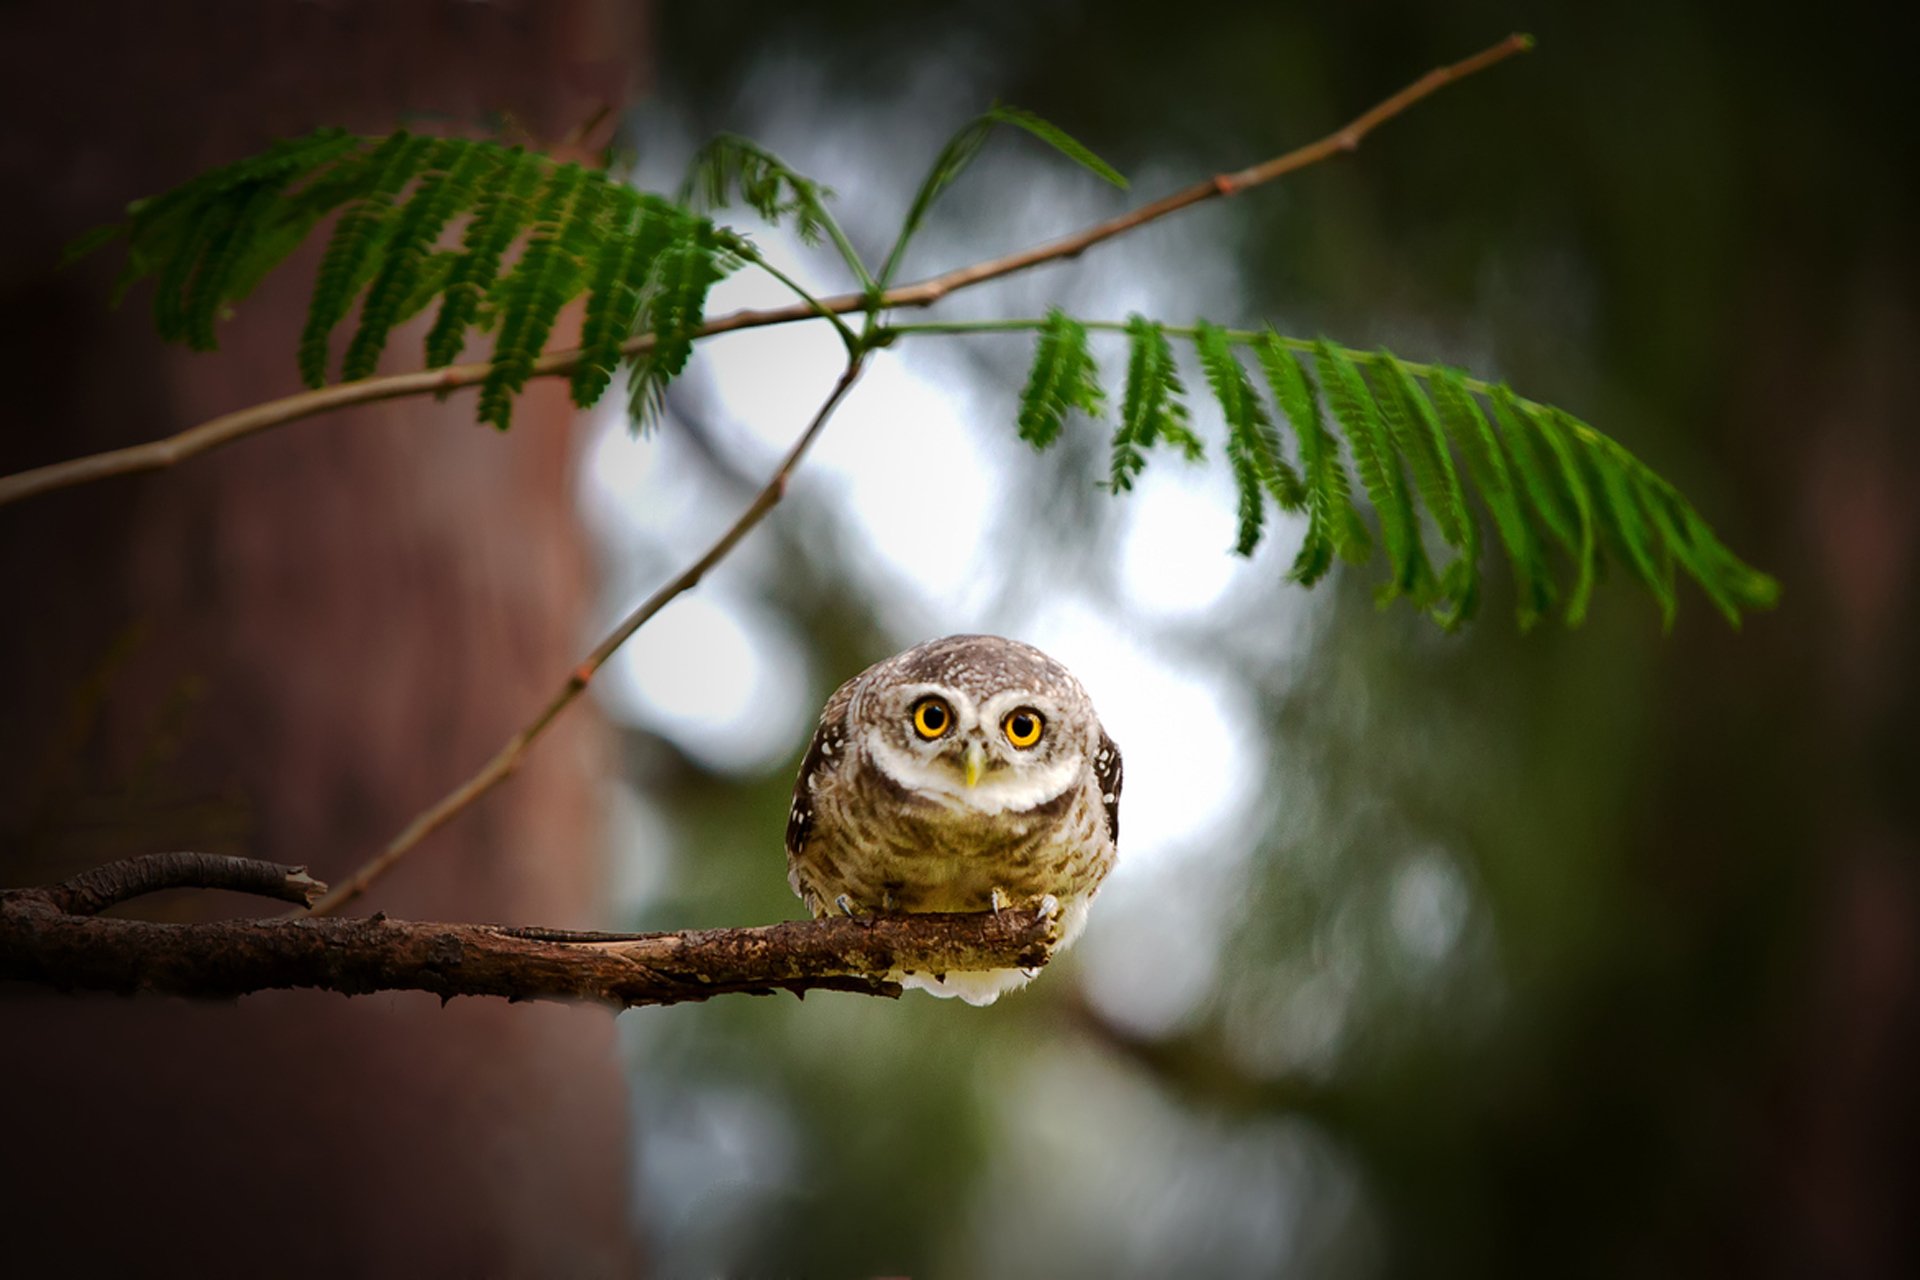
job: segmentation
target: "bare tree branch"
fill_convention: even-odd
[[[956,291],[1052,261],[1074,258],[1090,247],[1195,204],[1243,192],[1336,155],[1354,151],[1369,132],[1438,90],[1532,47],[1530,38],[1516,34],[1458,63],[1435,69],[1327,136],[1278,157],[1231,174],[1220,175],[1059,240],[888,290],[878,301],[877,310],[929,306]],[[225,414],[166,438],[0,476],[0,506],[43,493],[114,476],[156,471],[264,430],[341,408],[413,395],[445,392],[481,383],[491,370],[488,362],[473,362],[429,370],[368,378],[306,391]],[[738,311],[702,325],[694,337],[819,318],[823,310],[836,316],[867,310],[872,303],[863,293],[848,293],[781,308]],[[572,347],[544,354],[531,366],[530,378],[571,375],[583,353]],[[621,349],[628,357],[652,349],[651,334],[631,338]]]
[[[418,816],[381,852],[373,857],[310,907],[312,915],[329,915],[364,892],[380,876],[393,867],[421,841],[514,772],[523,756],[565,708],[584,692],[596,673],[620,646],[665,605],[694,586],[783,498],[792,472],[864,369],[864,353],[855,353],[826,399],[755,499],[704,554],[629,613],[569,675],[558,691],[530,722],[514,734],[480,770]]]
[[[270,989],[315,988],[351,995],[394,990],[525,999],[581,999],[625,1007],[697,1001],[724,994],[828,989],[897,997],[901,988],[885,976],[895,969],[935,972],[1045,965],[1058,922],[1034,911],[810,920],[755,927],[645,934],[593,933],[483,925],[404,922],[386,918],[242,920],[175,924],[96,917],[64,909],[70,885],[0,892],[0,981],[22,981],[68,989],[226,998]],[[293,869],[251,862],[258,883],[299,876]],[[89,875],[132,881],[149,874],[119,862]],[[232,867],[206,877],[235,888]]]
[[[195,852],[167,852],[141,856],[95,868],[50,888],[14,892],[43,895],[59,911],[86,917],[133,898],[170,889],[221,889],[309,906],[326,891],[326,885],[309,875],[305,867],[289,867],[252,859]]]

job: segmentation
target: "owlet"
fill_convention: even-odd
[[[1091,899],[1115,862],[1122,760],[1081,685],[1064,667],[1030,645],[994,636],[960,635],[929,641],[876,664],[841,686],[828,701],[797,779],[786,837],[790,883],[813,915],[981,911],[1017,905],[1060,911],[1060,951],[1083,931]],[[962,973],[889,975],[904,985],[982,1005],[1029,981],[1035,970],[1006,969]]]

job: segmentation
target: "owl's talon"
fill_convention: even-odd
[[[843,893],[836,897],[834,905],[844,916],[853,917],[857,914],[848,895]]]
[[[1060,913],[1060,904],[1056,896],[1052,894],[1046,894],[1041,897],[1037,905],[1036,914],[1036,920],[1042,922],[1052,920],[1058,917]]]
[[[990,890],[990,910],[997,916],[1003,910],[1011,906],[1011,898],[1004,890],[996,886]]]

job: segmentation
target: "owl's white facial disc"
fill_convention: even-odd
[[[952,807],[990,815],[1028,810],[1055,799],[1073,785],[1082,772],[1083,755],[1075,743],[1045,736],[1031,749],[1015,748],[1006,738],[1000,721],[1016,707],[1028,707],[1042,715],[1050,730],[1060,722],[1051,699],[1017,691],[992,695],[977,705],[960,690],[936,685],[908,685],[892,692],[893,714],[867,730],[864,743],[869,760],[892,781],[913,793],[939,799]],[[953,724],[948,732],[928,742],[907,727],[907,709],[929,694],[941,696],[952,710]],[[971,748],[983,760],[983,771],[973,786],[967,783],[964,761]]]

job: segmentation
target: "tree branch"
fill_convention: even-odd
[[[25,894],[41,894],[55,909],[77,916],[91,916],[132,898],[166,890],[194,888],[221,889],[310,906],[327,888],[303,867],[291,867],[245,858],[194,852],[168,852],[141,856],[97,867],[47,889],[14,891]]]
[[[418,816],[391,843],[310,907],[310,915],[327,916],[357,897],[433,832],[512,774],[527,751],[566,707],[584,692],[597,672],[619,647],[671,600],[695,586],[784,496],[790,475],[862,372],[866,355],[856,350],[836,384],[756,498],[701,557],[630,612],[569,675],[554,696],[529,723],[513,735],[479,771]]]
[[[228,998],[269,989],[316,988],[349,995],[414,989],[439,995],[597,1001],[620,1008],[703,1000],[723,994],[830,989],[894,997],[901,989],[885,977],[893,969],[933,972],[1046,965],[1056,936],[1057,920],[1031,911],[821,919],[754,927],[647,934],[591,933],[481,925],[404,922],[386,918],[243,920],[174,924],[93,917],[63,907],[64,886],[0,892],[0,981],[25,981],[67,990],[159,993],[200,998]],[[301,875],[292,869],[241,859],[214,859],[218,863],[247,864],[259,882]],[[139,877],[132,863],[116,863],[89,874]],[[234,888],[231,867],[210,876]]]
[[[1516,34],[1458,63],[1434,70],[1320,140],[1236,173],[1220,175],[1062,239],[889,290],[880,297],[878,310],[929,306],[953,292],[1052,261],[1075,257],[1090,247],[1195,204],[1240,193],[1336,155],[1354,151],[1369,132],[1438,90],[1533,47],[1530,37]],[[95,454],[0,477],[0,507],[36,495],[105,478],[162,469],[269,428],[349,406],[426,393],[443,393],[483,382],[491,367],[486,361],[370,378],[311,390],[225,414],[161,440]],[[738,311],[700,326],[694,337],[820,318],[822,310],[838,315],[867,310],[871,301],[861,293],[848,293],[782,308]],[[534,363],[529,377],[563,376],[573,372],[583,353],[575,347],[545,354]],[[633,356],[651,349],[654,337],[643,334],[624,343],[623,354]]]

